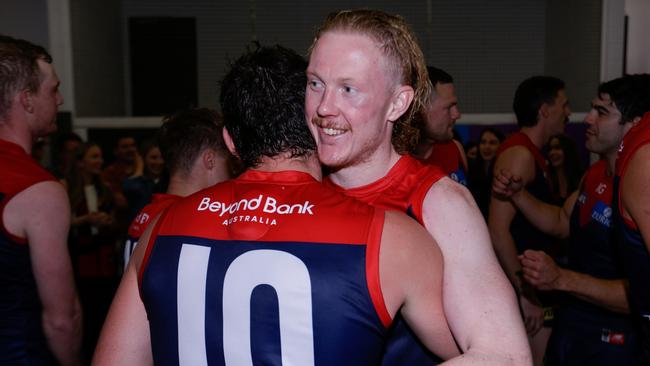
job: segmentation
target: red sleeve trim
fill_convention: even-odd
[[[169,206],[166,209],[162,211],[158,220],[150,235],[144,255],[138,272],[138,286],[140,291],[140,295],[142,299],[142,282],[145,271],[148,264],[149,259],[154,246],[156,239],[169,210]]]
[[[383,325],[387,328],[392,324],[392,319],[387,309],[381,287],[380,279],[379,260],[380,246],[384,223],[384,218],[385,210],[375,209],[372,221],[371,222],[366,251],[366,278],[369,291],[375,310]]]

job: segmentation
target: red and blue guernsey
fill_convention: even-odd
[[[570,220],[570,244],[568,250],[568,268],[574,271],[590,275],[596,278],[610,280],[626,278],[620,265],[614,238],[612,207],[613,187],[614,179],[612,174],[607,175],[607,160],[600,160],[589,168],[584,177],[580,192],[572,212]],[[592,344],[598,345],[599,341],[611,341],[611,339],[602,339],[602,333],[619,334],[615,344],[621,345],[633,341],[624,335],[635,335],[634,327],[628,315],[613,312],[604,308],[582,300],[574,296],[567,295],[562,298],[562,306],[556,311],[557,327],[554,332],[567,325],[587,329],[591,329],[595,331]],[[615,350],[618,357],[622,357],[623,349]]]
[[[326,178],[324,184],[347,195],[377,207],[405,212],[423,225],[422,208],[424,199],[431,186],[446,175],[438,166],[425,164],[410,156],[402,156],[386,176],[368,185],[346,190]],[[385,353],[381,364],[385,366],[406,365],[436,365],[443,361],[432,353],[420,342],[401,316],[397,316],[394,322],[394,326],[391,330]]]
[[[533,143],[528,136],[520,132],[514,133],[501,144],[497,152],[497,156],[507,149],[516,146],[523,146],[533,155],[535,162],[535,175],[533,180],[524,188],[539,200],[546,203],[553,204],[554,198],[551,181],[548,177],[548,168],[545,159],[540,151]],[[553,243],[557,243],[557,240],[539,230],[529,222],[521,212],[517,211],[510,225],[510,231],[516,245],[517,251],[520,254],[528,249],[535,250],[542,250],[548,253],[552,254],[553,249]]]
[[[26,238],[17,237],[8,232],[2,219],[7,203],[18,194],[37,183],[57,180],[44,169],[18,145],[8,141],[0,140],[0,365],[46,365],[55,364],[42,330],[41,304],[32,270],[28,242]]]
[[[432,151],[428,158],[423,160],[425,163],[435,165],[439,167],[453,180],[467,187],[467,167],[463,158],[462,152],[459,149],[459,147],[455,141],[452,140],[445,143],[434,143],[432,146]]]
[[[132,253],[140,237],[149,225],[150,221],[181,197],[176,195],[168,194],[154,194],[152,197],[152,201],[139,212],[130,224],[127,235],[127,239],[124,246],[123,261],[125,268],[128,263]]]
[[[646,113],[640,122],[626,134],[621,145],[616,163],[615,192],[616,203],[615,205],[617,233],[617,238],[621,248],[624,267],[628,277],[630,285],[631,308],[638,317],[637,321],[641,326],[642,360],[643,364],[650,364],[650,254],[635,222],[623,216],[620,205],[620,187],[627,171],[628,164],[635,152],[644,145],[650,144],[650,113]]]
[[[379,280],[378,256],[385,211],[371,207],[328,189],[305,172],[288,171],[275,173],[247,171],[235,180],[224,182],[176,202],[160,217],[147,247],[139,275],[140,291],[148,315],[154,364],[161,365],[372,365],[380,362],[391,320],[384,303]]]

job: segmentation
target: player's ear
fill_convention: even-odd
[[[414,97],[414,91],[412,87],[408,85],[402,85],[398,87],[393,96],[391,107],[388,112],[387,120],[393,122],[400,118],[401,116],[405,114],[412,102]]]
[[[238,157],[238,155],[232,139],[226,127],[223,127],[222,131],[222,135],[225,143],[227,147],[231,154]]]
[[[27,89],[23,89],[25,90],[20,91],[17,97],[18,97],[19,102],[23,109],[29,113],[33,113],[34,111],[34,107],[33,96],[32,92]]]
[[[549,104],[545,103],[542,103],[538,111],[538,121],[544,118],[548,117],[549,113]]]

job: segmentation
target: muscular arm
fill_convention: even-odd
[[[511,282],[518,292],[521,305],[524,313],[526,328],[530,334],[534,334],[541,328],[543,320],[543,311],[537,304],[536,297],[530,287],[518,274],[521,270],[521,265],[517,256],[516,245],[510,231],[510,226],[516,214],[516,208],[509,200],[505,200],[493,194],[490,203],[488,225],[492,242],[500,263]],[[506,150],[500,154],[495,163],[494,172],[510,171],[513,176],[521,177],[521,182],[524,186],[533,180],[535,163],[534,158],[530,152],[524,147],[516,146]]]
[[[138,245],[135,250],[123,276],[122,280],[105,321],[93,358],[93,365],[153,365],[148,322],[146,311],[140,297],[137,279],[137,273],[142,262],[147,245]],[[158,219],[154,219],[138,242],[144,244],[148,243],[153,228]]]
[[[562,207],[545,203],[539,200],[523,188],[521,178],[513,175],[507,171],[501,171],[495,174],[494,183],[494,191],[497,195],[508,196],[514,204],[531,223],[540,230],[548,234],[556,237],[565,238],[569,236],[570,218],[572,211],[578,196],[578,190],[570,194]]]
[[[521,260],[525,280],[541,290],[557,290],[567,292],[583,300],[616,312],[629,313],[629,305],[627,299],[627,281],[622,279],[610,280],[601,279],[585,274],[561,268],[555,263],[553,259],[544,252],[528,250],[522,256]]]
[[[73,280],[72,269],[67,247],[67,238],[70,222],[68,199],[63,186],[57,182],[41,182],[20,193],[7,204],[5,211],[7,215],[6,224],[9,231],[28,240],[33,273],[42,307],[42,318],[43,330],[49,346],[58,361],[62,365],[80,365],[80,355],[82,324],[81,308]]]
[[[465,357],[484,364],[527,364],[531,362],[529,349],[514,293],[496,259],[485,223],[476,205],[467,189],[447,178],[443,178],[432,186],[425,199],[423,210],[423,217],[426,229],[437,242],[443,255],[444,265],[443,304],[450,327]]]
[[[446,359],[461,355],[448,326],[444,313],[442,302],[442,278],[443,266],[440,251],[435,242],[423,228],[405,215],[395,212],[387,212],[383,230],[380,254],[380,279],[386,305],[390,314],[394,316],[400,308],[404,318],[425,345],[433,352]]]
[[[630,160],[626,173],[622,180],[621,191],[621,203],[625,214],[632,218],[638,227],[648,252],[650,252],[650,143],[640,148]]]

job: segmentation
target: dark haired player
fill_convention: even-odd
[[[206,108],[198,108],[179,112],[165,118],[157,136],[160,149],[170,174],[169,183],[166,193],[153,195],[151,203],[146,206],[138,213],[129,226],[127,238],[124,249],[124,262],[125,268],[139,239],[151,220],[177,200],[198,191],[230,178],[229,165],[230,154],[223,141],[222,132],[223,124],[221,118],[217,112]]]
[[[51,57],[42,47],[6,36],[0,35],[0,365],[52,365],[58,363],[62,365],[77,365],[80,361],[81,329],[81,308],[74,284],[66,237],[70,226],[70,208],[65,190],[59,182],[28,155],[37,139],[55,131],[57,110],[63,99],[58,89],[59,81],[51,62]]]

